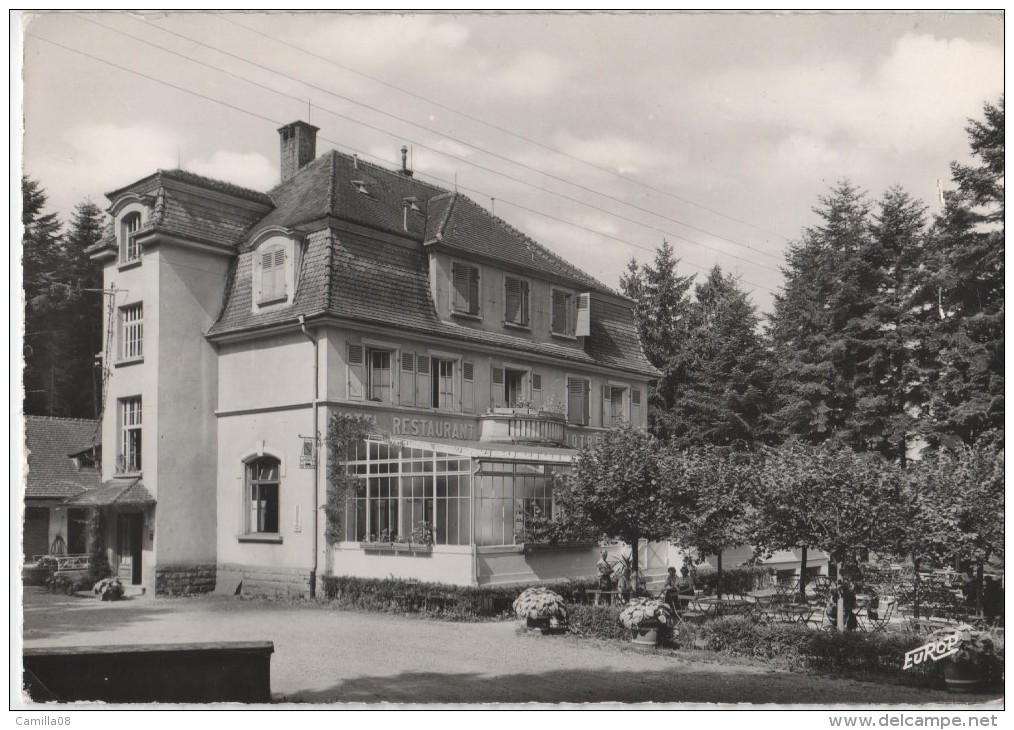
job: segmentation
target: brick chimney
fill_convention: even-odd
[[[301,121],[296,121],[278,129],[280,137],[281,182],[285,182],[292,178],[302,167],[315,159],[316,135],[320,128]]]

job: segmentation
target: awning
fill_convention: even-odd
[[[399,436],[393,436],[383,439],[389,443],[411,448],[432,450],[467,457],[551,463],[572,463],[579,451],[571,448],[488,442],[455,440],[451,439],[422,439]]]
[[[141,483],[139,478],[115,479],[104,482],[99,487],[89,490],[67,500],[64,504],[73,507],[130,506],[142,506],[156,503],[156,500]]]

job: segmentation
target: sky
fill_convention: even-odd
[[[631,258],[649,262],[664,237],[673,245],[683,274],[702,274],[716,263],[737,275],[760,311],[770,311],[787,245],[817,220],[812,209],[837,181],[847,178],[875,199],[898,184],[938,212],[938,183],[951,188],[949,164],[968,161],[966,125],[1003,94],[1004,19],[1001,13],[635,13],[629,14],[111,13],[44,13],[24,17],[24,170],[47,190],[50,208],[66,220],[76,204],[87,198],[106,208],[105,194],[159,169],[178,167],[266,192],[279,181],[278,126],[301,119],[320,127],[317,154],[335,148],[395,168],[406,143],[416,176],[446,188],[454,187],[613,288]]]

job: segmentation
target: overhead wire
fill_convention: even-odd
[[[343,70],[374,82],[431,105],[515,138],[585,165],[590,168],[671,198],[729,220],[787,241],[788,238],[778,233],[697,202],[599,165],[560,149],[473,115],[451,106],[362,71],[340,63],[296,44],[236,21],[224,13],[216,15],[218,19],[322,61]]]
[[[216,98],[150,75],[38,35],[33,33],[26,33],[26,37],[32,38],[150,81],[225,107],[272,124],[282,126],[284,122],[235,105]],[[581,225],[502,198],[498,198],[501,202],[539,216],[645,251],[654,252],[653,249]],[[374,155],[320,135],[322,140],[357,153],[363,157],[376,160],[383,165],[386,161]],[[456,187],[486,197],[490,197],[489,193],[475,189],[465,187],[435,175],[419,174],[447,185]],[[743,283],[773,295],[777,293],[764,286],[741,278]],[[680,260],[693,267],[706,272],[709,268],[685,259]]]
[[[434,153],[549,194],[618,219],[658,232],[670,238],[681,240],[704,249],[716,251],[714,247],[686,237],[674,232],[656,227],[613,211],[604,211],[600,208],[585,201],[546,188],[500,171],[457,156],[397,133],[362,121],[318,104],[317,108],[321,111],[400,140],[407,141]],[[82,20],[193,63],[219,72],[280,96],[302,103],[307,100],[301,97],[276,89],[210,63],[198,60],[184,54],[83,16]],[[777,267],[747,259],[727,251],[721,251],[720,253],[747,264],[777,272]],[[270,72],[300,83],[304,82],[271,69]],[[186,37],[172,31],[168,31],[158,26],[152,27],[171,34]]]
[[[228,57],[283,77],[339,99],[462,145],[481,153],[528,170],[591,194],[596,195],[614,202],[754,252],[777,261],[782,259],[778,256],[725,236],[665,215],[615,196],[573,181],[519,161],[427,126],[307,81],[295,77],[260,63],[178,32],[153,24],[134,16],[130,16],[132,20],[147,27],[154,27],[161,31]],[[433,148],[427,148],[467,164],[475,164]],[[553,192],[540,187],[544,192]]]

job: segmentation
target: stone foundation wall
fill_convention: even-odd
[[[220,564],[217,569],[219,583],[231,592],[236,592],[234,586],[238,586],[240,595],[247,595],[276,597],[281,596],[306,597],[310,596],[311,574],[310,569],[228,564]]]
[[[215,588],[216,582],[216,567],[213,563],[205,565],[184,565],[162,566],[157,567],[155,573],[155,594],[160,595],[187,595],[212,592]]]

